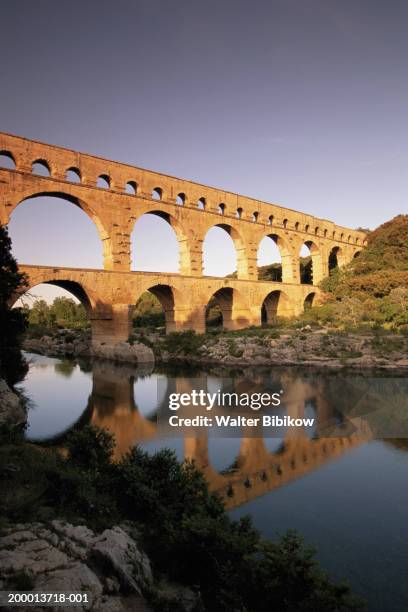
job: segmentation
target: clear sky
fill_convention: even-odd
[[[15,0],[2,3],[0,21],[0,130],[160,171],[277,203],[349,226],[374,227],[398,213],[407,212],[408,168],[408,3],[402,0],[160,0]],[[84,213],[61,201],[36,201],[22,204],[14,213],[9,227],[17,257],[23,262],[100,267],[101,251],[94,228]],[[151,216],[140,220],[133,235],[134,269],[174,269],[177,265],[177,246],[168,228]],[[222,230],[214,230],[207,240],[205,258],[206,272],[227,272],[235,268],[234,255]],[[271,247],[260,254],[260,264],[277,258]],[[166,257],[158,260],[154,244],[166,245]]]

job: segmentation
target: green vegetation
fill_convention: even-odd
[[[58,516],[76,524],[87,524],[97,531],[128,521],[152,561],[156,579],[166,578],[189,586],[201,594],[202,606],[196,610],[216,612],[264,612],[275,609],[281,612],[299,610],[306,612],[351,611],[362,608],[347,586],[334,584],[319,568],[310,549],[305,548],[299,536],[290,532],[275,542],[263,540],[248,517],[235,521],[229,518],[220,499],[209,492],[202,474],[190,462],[179,463],[171,451],[166,450],[150,455],[135,447],[118,464],[112,461],[113,440],[107,433],[88,426],[70,435],[66,444],[66,456],[55,450],[45,450],[25,442],[21,436],[7,432],[0,441],[1,520],[4,526],[24,521],[48,521]],[[156,602],[156,610],[165,610],[160,601]]]
[[[36,330],[54,330],[59,327],[73,329],[83,329],[89,326],[88,318],[86,310],[82,304],[76,303],[73,299],[65,297],[56,297],[50,306],[43,300],[36,300],[33,304],[31,308],[25,307],[27,318],[32,332],[35,333]]]
[[[19,293],[23,293],[26,286],[26,277],[19,273],[17,263],[11,252],[11,243],[6,226],[0,226],[0,351],[0,375],[6,380],[9,385],[13,385],[24,377],[27,370],[27,366],[20,349],[22,335],[26,328],[26,319],[25,314],[21,308],[10,309],[9,304]]]
[[[329,277],[322,282],[321,287],[327,294],[326,303],[319,307],[315,307],[307,311],[300,319],[305,322],[342,327],[346,329],[364,329],[368,330],[381,328],[402,333],[408,333],[408,215],[399,215],[370,233],[368,237],[368,246],[349,264],[343,268],[333,270]]]

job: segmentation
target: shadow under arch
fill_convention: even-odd
[[[212,293],[207,302],[206,313],[208,313],[208,306],[217,304],[222,317],[222,327],[227,330],[239,329],[248,325],[248,319],[244,316],[240,315],[240,309],[247,310],[247,305],[240,291],[231,287],[223,287]]]
[[[59,279],[55,278],[49,278],[46,276],[43,275],[32,278],[28,277],[28,283],[23,292],[15,293],[12,297],[9,305],[11,307],[21,298],[28,294],[38,285],[45,284],[58,287],[65,290],[77,299],[84,307],[89,317],[96,309],[102,305],[102,302],[95,292],[85,287],[78,282],[63,278]]]
[[[286,293],[280,290],[274,290],[267,294],[262,303],[261,308],[261,322],[264,324],[273,324],[278,317],[284,317],[293,314],[293,309],[291,306],[290,300]]]
[[[300,245],[299,258],[300,280],[301,284],[317,285],[321,279],[321,253],[319,248],[315,242],[311,240],[306,240]],[[304,254],[304,250],[308,251]]]
[[[68,192],[57,190],[46,190],[44,191],[30,191],[25,194],[23,198],[19,199],[13,206],[10,215],[11,218],[15,210],[22,204],[30,200],[41,198],[54,198],[62,200],[72,204],[84,212],[88,216],[95,226],[97,230],[99,238],[102,243],[104,266],[107,269],[111,268],[110,263],[113,259],[112,254],[112,245],[110,235],[99,216],[88,202]]]
[[[160,303],[164,313],[165,320],[166,334],[176,330],[177,326],[177,311],[182,305],[183,301],[181,292],[177,289],[167,284],[154,284],[156,285],[148,286],[142,290],[135,301],[135,305],[144,293],[148,292],[155,296]]]

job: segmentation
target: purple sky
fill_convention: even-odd
[[[402,0],[379,2],[371,0],[171,0],[40,0],[17,0],[2,3],[0,22],[1,65],[0,130],[180,176],[277,203],[349,226],[373,227],[407,209],[408,173],[408,35],[408,4]],[[41,200],[20,205],[9,224],[16,254],[21,262],[100,267],[101,251],[94,228],[85,214],[66,203]],[[174,269],[177,262],[177,246],[168,230],[149,216],[140,220],[134,235],[134,268],[141,269]],[[236,267],[225,235],[215,230],[207,240],[206,273],[214,273],[222,258],[227,273]],[[157,240],[168,249],[165,260],[158,260],[153,247]],[[260,255],[260,264],[276,258],[271,248]]]

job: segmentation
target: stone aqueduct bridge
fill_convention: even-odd
[[[269,319],[276,315],[285,316],[302,312],[305,302],[311,302],[319,289],[300,284],[299,253],[303,243],[310,248],[315,286],[328,274],[330,253],[335,253],[340,266],[349,261],[365,246],[366,233],[337,226],[332,222],[225,191],[158,173],[6,134],[0,132],[0,156],[7,157],[12,167],[0,168],[0,224],[7,224],[15,208],[27,199],[46,195],[60,197],[81,208],[95,224],[103,244],[104,270],[74,269],[49,266],[19,266],[28,275],[30,287],[46,282],[68,289],[87,307],[91,319],[94,342],[124,340],[129,336],[132,308],[144,291],[149,290],[158,297],[165,311],[167,331],[189,329],[205,331],[205,308],[213,295],[222,309],[224,326],[230,330],[260,324],[263,305]],[[175,231],[179,244],[180,262],[178,274],[131,272],[131,233],[136,221],[145,213],[157,215],[167,221]],[[203,276],[202,263],[203,242],[208,230],[215,226],[223,228],[233,240],[237,255],[237,279]],[[257,254],[260,241],[267,235],[278,245],[282,260],[282,282],[258,281]],[[34,174],[39,163],[47,176]]]

